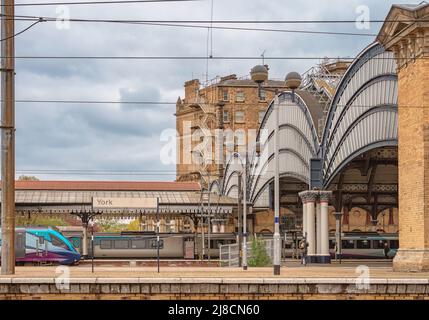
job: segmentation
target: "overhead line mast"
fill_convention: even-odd
[[[15,73],[14,66],[15,62],[14,35],[14,27],[15,21],[10,19],[1,19],[1,38],[6,40],[1,42],[1,95],[2,99],[1,104],[1,229],[2,233],[1,254],[1,275],[9,275],[15,273],[15,137],[14,92]],[[5,15],[14,15],[14,0],[2,0],[1,13]]]

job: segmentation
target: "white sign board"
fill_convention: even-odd
[[[130,208],[141,209],[157,209],[157,198],[125,198],[103,197],[93,197],[93,208],[106,209]]]

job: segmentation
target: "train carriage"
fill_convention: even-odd
[[[81,257],[78,251],[73,246],[68,239],[63,236],[60,232],[51,228],[39,227],[28,227],[26,228],[16,228],[15,235],[15,254],[17,264],[24,264],[33,263],[31,264],[46,263],[70,265],[78,263]],[[0,233],[0,245],[1,243],[1,231]]]

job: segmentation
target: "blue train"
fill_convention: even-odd
[[[81,257],[80,253],[75,249],[68,239],[63,236],[60,232],[51,228],[40,227],[29,227],[27,228],[16,228],[15,235],[15,247],[16,261],[18,265],[23,264],[36,264],[47,263],[67,265],[71,265],[76,264],[80,261]],[[0,245],[1,243],[1,231],[0,233]]]

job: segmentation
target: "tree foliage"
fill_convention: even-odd
[[[259,239],[255,236],[252,241],[251,252],[251,256],[249,260],[248,261],[248,265],[251,267],[262,267],[267,266],[271,264],[271,260],[268,254],[263,240]]]
[[[70,224],[62,218],[50,217],[39,217],[36,215],[34,215],[29,218],[26,216],[17,216],[16,219],[16,223],[15,221],[16,226],[65,226]]]
[[[35,176],[31,176],[21,175],[20,177],[19,175],[18,181],[40,181],[38,180],[40,179]]]

